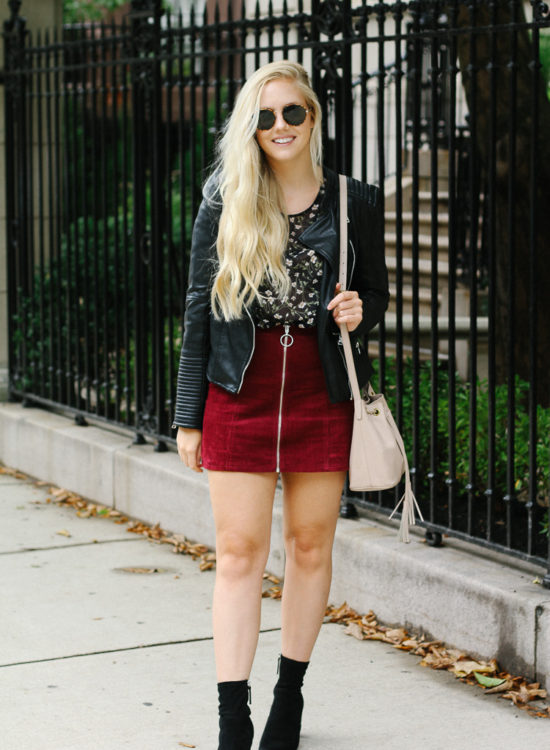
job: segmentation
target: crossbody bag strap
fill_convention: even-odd
[[[347,179],[345,175],[339,174],[340,226],[340,247],[339,270],[339,281],[342,291],[346,291],[347,274],[348,218]],[[349,332],[345,323],[339,325],[344,351],[349,380],[354,401],[356,418],[360,419],[362,415],[360,386],[359,386],[353,357]]]

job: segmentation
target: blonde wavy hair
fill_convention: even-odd
[[[237,97],[233,111],[226,125],[218,146],[218,162],[212,178],[217,184],[222,204],[216,247],[219,262],[211,293],[212,310],[215,318],[229,320],[241,318],[245,310],[255,299],[261,299],[260,286],[265,279],[283,297],[288,293],[290,285],[283,258],[288,241],[289,225],[279,187],[266,159],[255,138],[261,95],[265,85],[273,80],[286,79],[295,83],[303,95],[307,105],[313,112],[313,126],[310,138],[310,151],[313,168],[317,178],[322,181],[322,149],[321,108],[317,97],[312,88],[306,71],[299,63],[283,60],[264,65],[249,77]]]

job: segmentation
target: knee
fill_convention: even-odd
[[[217,574],[228,580],[236,580],[263,573],[267,557],[267,553],[262,545],[253,540],[239,534],[227,534],[217,539],[216,558]]]
[[[313,572],[325,568],[330,565],[332,549],[332,544],[326,540],[321,530],[314,528],[309,529],[303,529],[287,533],[285,540],[285,550],[287,555],[298,567]]]

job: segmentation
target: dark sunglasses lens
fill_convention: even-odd
[[[258,121],[257,125],[257,129],[264,130],[268,130],[272,128],[275,122],[276,118],[274,114],[271,110],[267,109],[261,109],[259,113]]]
[[[297,126],[303,124],[306,118],[307,112],[305,108],[300,105],[293,105],[295,104],[286,106],[283,110],[283,116],[286,122],[291,125]]]

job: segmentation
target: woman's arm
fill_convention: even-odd
[[[353,330],[353,337],[364,336],[381,321],[388,306],[389,296],[388,274],[385,261],[384,246],[384,228],[383,205],[380,188],[368,184],[366,194],[359,197],[350,190],[349,212],[350,224],[350,236],[355,252],[355,264],[349,288],[357,291],[362,303],[362,317],[360,322]]]
[[[374,186],[361,185],[363,195],[353,194],[348,202],[348,211],[350,232],[349,239],[353,246],[355,261],[349,289],[342,293],[340,283],[336,284],[335,295],[327,308],[332,311],[336,324],[346,323],[349,332],[356,338],[364,335],[380,321],[387,307],[389,297],[387,273],[384,256],[383,231],[383,218],[379,189]]]
[[[185,308],[183,342],[181,352],[177,382],[177,393],[173,425],[195,430],[201,430],[207,387],[206,373],[209,354],[210,296],[218,221],[218,214],[207,199],[203,199],[194,224],[192,240],[189,274],[189,281]]]

